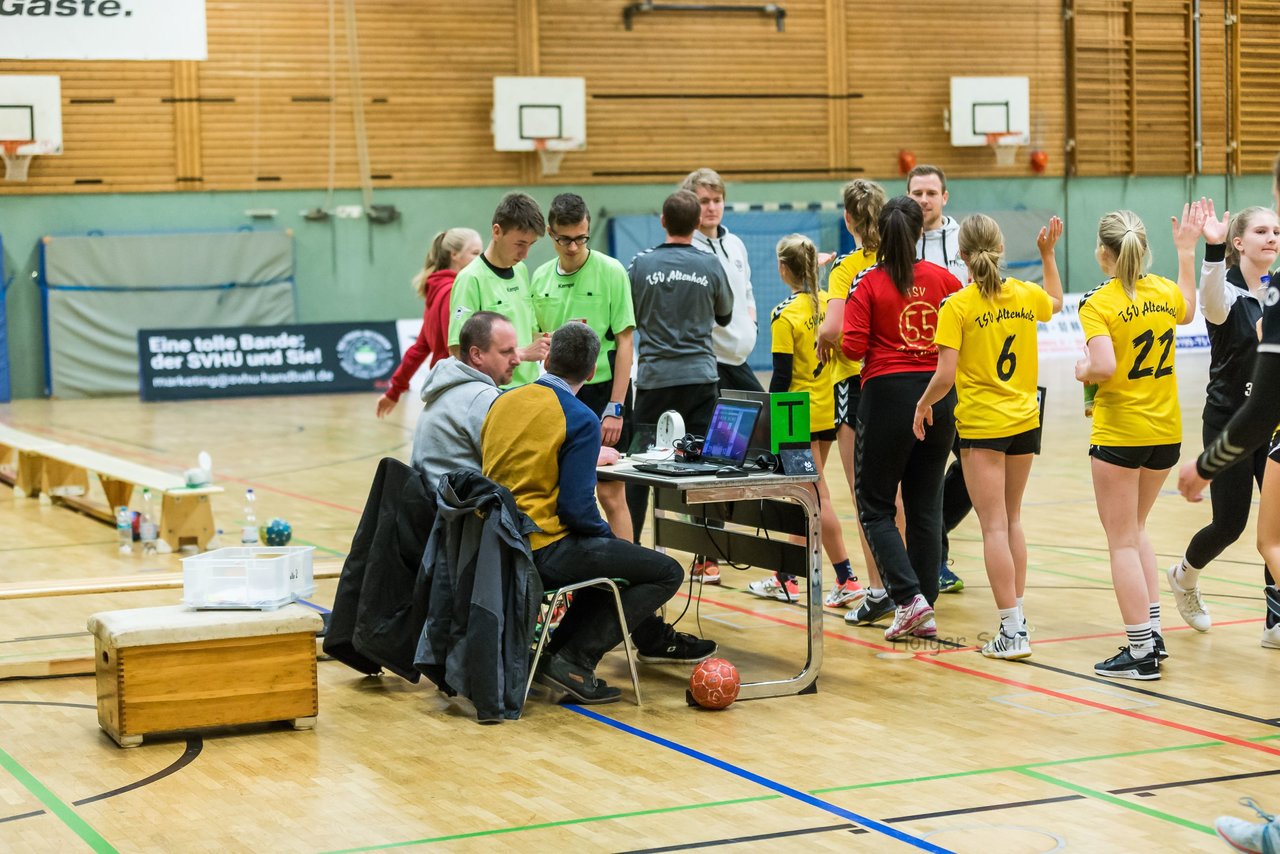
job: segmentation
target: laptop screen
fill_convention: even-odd
[[[722,398],[717,402],[703,447],[702,456],[707,463],[740,466],[745,460],[753,430],[762,408],[761,402],[745,401]]]

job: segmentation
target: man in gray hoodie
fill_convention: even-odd
[[[503,315],[488,311],[477,311],[466,321],[459,333],[459,354],[438,363],[426,377],[421,394],[424,405],[417,422],[410,463],[423,473],[434,489],[442,475],[460,468],[481,469],[481,431],[490,406],[500,393],[499,386],[509,382],[519,361],[515,328]]]

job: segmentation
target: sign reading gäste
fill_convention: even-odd
[[[373,391],[392,375],[401,358],[393,322],[299,324],[265,327],[144,330],[138,332],[140,395],[146,401],[240,396]]]
[[[205,0],[0,0],[0,59],[203,60],[207,58]]]

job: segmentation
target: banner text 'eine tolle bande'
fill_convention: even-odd
[[[205,60],[207,56],[205,0],[0,0],[0,59],[127,60]]]

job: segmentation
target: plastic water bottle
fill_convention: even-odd
[[[158,527],[156,520],[156,512],[150,489],[144,488],[142,492],[143,504],[143,509],[139,518],[139,531],[143,554],[155,554],[157,550]]]
[[[1093,383],[1087,383],[1083,385],[1084,393],[1084,413],[1085,417],[1092,417],[1094,409],[1094,402],[1096,394],[1098,390],[1098,385]]]
[[[256,520],[256,497],[253,489],[249,487],[246,491],[243,518],[241,541],[241,547],[249,547],[258,545],[258,528]]]
[[[121,554],[130,554],[132,550],[133,535],[132,530],[132,516],[127,506],[121,506],[117,509],[116,518],[116,527],[118,542],[118,549]]]

